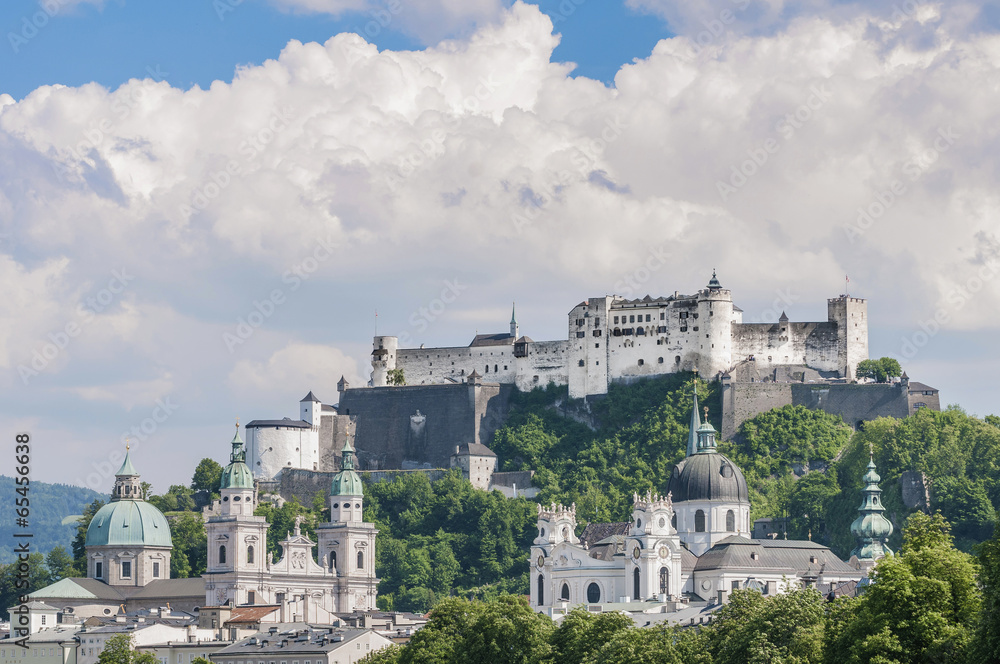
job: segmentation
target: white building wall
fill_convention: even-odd
[[[304,428],[255,426],[246,428],[247,462],[255,477],[271,479],[275,477],[280,470],[287,467],[314,470],[319,469],[319,427]]]

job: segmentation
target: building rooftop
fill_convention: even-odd
[[[794,570],[801,576],[817,576],[822,572],[833,572],[854,573],[856,570],[836,556],[829,548],[810,541],[792,540],[750,539],[738,536],[731,536],[722,540],[698,558],[695,569],[701,571],[727,568],[732,569],[757,569],[761,571],[780,570]]]
[[[300,623],[293,625],[276,626],[266,631],[261,631],[253,635],[216,652],[212,657],[241,657],[256,656],[267,653],[279,653],[283,655],[300,654],[304,656],[315,655],[332,651],[368,632],[365,628],[337,628]]]
[[[468,347],[494,346],[499,345],[511,345],[514,341],[514,337],[508,333],[499,333],[495,334],[477,334]]]
[[[300,420],[292,420],[286,417],[280,420],[253,420],[245,425],[246,428],[271,427],[302,428],[313,428],[310,423]]]
[[[461,456],[467,455],[472,456],[496,457],[497,456],[490,448],[485,445],[477,443],[469,443],[465,444],[459,445],[457,454]]]

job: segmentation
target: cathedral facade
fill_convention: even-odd
[[[676,609],[691,601],[725,602],[732,590],[750,588],[767,595],[802,587],[812,587],[827,593],[845,584],[863,582],[877,559],[891,553],[884,545],[893,528],[882,515],[878,477],[872,462],[866,475],[865,500],[851,529],[860,543],[848,562],[841,560],[830,549],[812,541],[752,538],[749,495],[746,481],[739,467],[716,449],[715,430],[707,420],[701,424],[695,396],[686,458],[675,467],[669,478],[666,495],[634,495],[630,521],[621,523],[589,524],[578,538],[575,506],[552,505],[538,508],[538,532],[530,553],[531,607],[553,616],[575,605],[672,603]]]
[[[200,578],[170,579],[171,536],[168,521],[156,507],[145,501],[138,472],[134,469],[128,451],[116,478],[110,502],[95,514],[86,534],[87,578],[67,578],[31,594],[31,599],[62,608],[81,617],[115,615],[123,604],[131,611],[172,605],[180,610],[223,605],[277,605],[282,620],[330,624],[335,614],[375,609],[378,581],[374,571],[376,531],[374,524],[363,522],[363,485],[354,468],[354,451],[348,440],[341,453],[341,470],[333,479],[330,494],[331,521],[318,526],[316,543],[302,532],[299,524],[279,542],[282,556],[275,561],[266,548],[269,525],[264,517],[254,515],[259,499],[238,431],[231,442],[230,463],[223,469],[219,500],[205,510],[207,541],[207,570]]]

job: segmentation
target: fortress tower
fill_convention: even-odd
[[[867,305],[866,300],[845,295],[828,300],[828,320],[837,325],[837,362],[844,372],[844,377],[854,380],[857,364],[862,360],[869,359]]]
[[[373,343],[372,362],[373,371],[371,383],[371,387],[383,387],[388,385],[388,373],[396,368],[396,358],[398,346],[398,338],[394,336],[376,336]]]

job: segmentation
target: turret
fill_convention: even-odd
[[[512,304],[512,317],[510,323],[510,334],[515,340],[520,337],[519,332],[519,328],[518,324],[516,320],[515,310],[515,306],[516,305]]]
[[[372,362],[373,371],[371,381],[373,387],[382,387],[388,385],[388,374],[396,368],[396,357],[398,346],[398,338],[394,336],[376,336],[373,343]]]
[[[313,425],[318,427],[320,423],[322,405],[319,399],[310,391],[300,402],[300,419]]]

